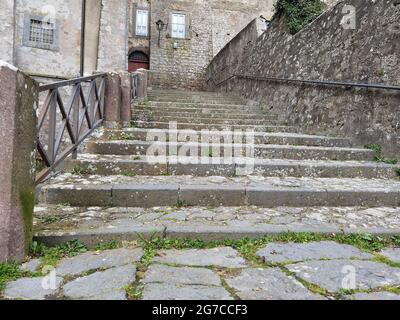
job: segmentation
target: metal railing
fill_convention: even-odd
[[[138,96],[138,89],[139,75],[137,74],[132,73],[131,76],[132,77],[131,82],[131,99],[132,101],[136,99]]]
[[[38,130],[37,149],[45,168],[41,172],[37,174],[36,183],[41,183],[48,177],[55,168],[71,154],[76,158],[78,146],[103,122],[105,107],[104,101],[106,74],[104,73],[92,76],[57,82],[56,83],[41,85],[39,88],[39,93],[48,92],[43,104],[39,106],[40,115],[38,121]],[[62,92],[68,89],[71,89],[70,93]],[[63,103],[68,100],[67,104]],[[47,143],[43,141],[47,139]]]
[[[288,78],[268,77],[259,76],[243,75],[239,75],[235,74],[217,83],[212,79],[215,86],[219,86],[229,81],[234,78],[240,78],[252,80],[265,81],[281,82],[310,84],[319,85],[334,86],[338,86],[356,88],[365,88],[374,89],[391,90],[400,91],[400,86],[389,85],[379,84],[357,83],[350,82],[319,80],[312,80],[292,79]]]

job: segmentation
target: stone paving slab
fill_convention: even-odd
[[[106,300],[126,300],[126,295],[124,287],[134,282],[136,278],[136,267],[132,265],[127,265],[120,267],[114,268],[101,272],[97,272],[88,276],[79,278],[67,284],[63,287],[63,296],[70,299]]]
[[[337,292],[343,289],[348,289],[367,290],[389,286],[396,286],[400,285],[400,268],[394,268],[384,264],[370,261],[342,260],[330,260],[328,261],[313,261],[290,265],[286,266],[290,271],[295,273],[297,277],[299,277],[307,281],[317,285],[331,292]],[[355,279],[354,283],[351,282]]]
[[[387,248],[381,252],[381,254],[394,262],[399,263],[400,263],[400,248]]]
[[[161,265],[151,265],[147,271],[144,279],[141,281],[146,284],[151,283],[165,283],[181,285],[193,285],[216,286],[220,286],[221,282],[220,278],[212,271],[208,269],[202,268],[177,267],[173,267]]]
[[[322,241],[324,242],[301,243],[288,243],[284,244],[274,243],[268,245],[257,252],[257,256],[261,258],[266,262],[280,263],[285,262],[297,262],[309,260],[336,259],[350,259],[354,258],[361,259],[371,259],[375,257],[371,254],[365,253],[358,249],[352,246],[338,243],[331,241]]]
[[[388,292],[374,292],[372,293],[359,293],[352,296],[348,297],[349,300],[364,300],[362,301],[370,300],[374,301],[393,300],[400,300],[400,295]]]
[[[167,283],[157,284],[154,283],[146,285],[144,291],[143,296],[143,300],[233,300],[229,293],[222,287],[196,286],[194,285],[187,285],[165,284]]]
[[[54,284],[54,288],[49,288],[46,286],[50,283],[43,277],[36,278],[22,278],[12,282],[8,283],[4,291],[4,299],[33,300],[45,300],[48,296],[52,296],[56,294],[60,288],[63,281],[62,277],[56,277]]]
[[[169,250],[159,251],[153,261],[159,263],[163,263],[180,265],[191,266],[214,266],[226,268],[242,268],[246,267],[246,263],[244,259],[238,255],[237,251],[229,247],[221,247],[223,248],[207,249],[177,250]]]
[[[132,264],[140,260],[143,255],[143,249],[129,249],[121,248],[123,249],[107,250],[99,253],[93,252],[88,252],[75,257],[62,259],[58,265],[56,271],[58,275],[65,276],[73,276],[78,275],[84,272],[104,268],[104,269]]]
[[[41,262],[41,260],[39,259],[33,259],[21,265],[20,268],[21,270],[30,272],[34,272],[38,271],[38,267],[40,266]]]
[[[271,269],[244,269],[239,276],[226,279],[227,284],[231,287],[236,290],[236,294],[243,300],[320,300],[324,297],[315,294],[306,289],[300,282],[285,274],[279,268],[275,268]]]

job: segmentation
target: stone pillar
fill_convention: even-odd
[[[138,89],[138,99],[142,101],[147,99],[148,78],[148,70],[144,69],[138,69],[137,72],[139,74]]]
[[[132,81],[131,74],[127,72],[122,72],[121,74],[120,72],[121,82],[121,93],[122,97],[121,106],[121,111],[120,115],[121,119],[121,126],[126,128],[130,126],[131,120],[131,110],[132,104],[131,95],[132,97],[131,87]]]
[[[0,164],[0,262],[20,262],[26,257],[32,238],[32,225],[35,196],[35,169],[37,126],[35,107],[37,107],[37,87],[35,82],[12,66],[0,61],[0,139],[1,143]]]
[[[121,119],[121,105],[122,101],[121,96],[121,79],[118,73],[109,73],[107,77],[106,87],[105,94],[105,124],[104,122],[105,127],[111,129],[115,129],[119,127]]]

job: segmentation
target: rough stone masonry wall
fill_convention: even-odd
[[[270,15],[272,5],[272,1],[250,0],[199,0],[195,1],[151,0],[151,55],[150,68],[152,72],[151,83],[154,87],[198,89],[203,87],[205,76],[205,69],[216,53],[253,19],[261,14]],[[160,46],[158,46],[158,32],[156,28],[156,22],[160,19],[168,24],[171,11],[182,11],[190,15],[192,31],[189,39],[170,39],[167,29],[162,32]],[[178,49],[173,48],[174,41],[178,44]]]
[[[400,85],[400,5],[398,0],[348,0],[340,3],[325,13],[310,25],[294,36],[289,35],[282,21],[274,21],[270,29],[261,36],[249,58],[242,62],[239,73],[250,75],[307,79]],[[346,88],[259,81],[236,78],[220,87],[219,90],[240,92],[249,99],[257,100],[265,109],[277,112],[286,119],[289,125],[294,125],[312,133],[327,133],[349,137],[361,144],[376,143],[384,145],[386,155],[399,157],[400,145],[400,92],[368,89],[346,89]],[[341,24],[344,15],[342,11],[345,5],[353,5],[356,9],[356,29],[344,29]]]
[[[258,37],[265,31],[265,22],[257,17],[250,23],[215,56],[206,71],[206,85],[211,89],[222,82],[230,78],[240,66],[240,65],[252,51],[257,42]]]
[[[1,37],[0,54],[0,59],[10,64],[14,64],[14,0],[0,0],[0,33]]]

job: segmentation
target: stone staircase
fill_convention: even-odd
[[[275,114],[267,113],[236,96],[209,92],[188,92],[152,90],[147,100],[134,108],[131,128],[120,130],[102,130],[86,144],[84,152],[79,154],[78,159],[68,162],[64,171],[41,186],[38,190],[35,225],[37,239],[50,245],[78,238],[89,246],[103,241],[136,239],[140,237],[189,237],[209,240],[260,236],[282,232],[364,232],[380,234],[397,233],[400,229],[396,219],[400,198],[399,166],[374,162],[375,152],[354,145],[348,139],[342,138],[302,134],[295,128],[284,125]],[[244,134],[235,136],[233,148],[223,136],[227,129]],[[147,155],[157,149],[155,155],[166,160],[161,163],[151,163]],[[245,175],[240,174],[248,164],[252,163],[252,171]],[[255,146],[251,149],[245,133],[251,134]],[[234,151],[243,156],[227,159],[227,155]],[[219,149],[210,148],[208,141],[214,142]],[[247,153],[250,149],[253,153],[250,158]]]

